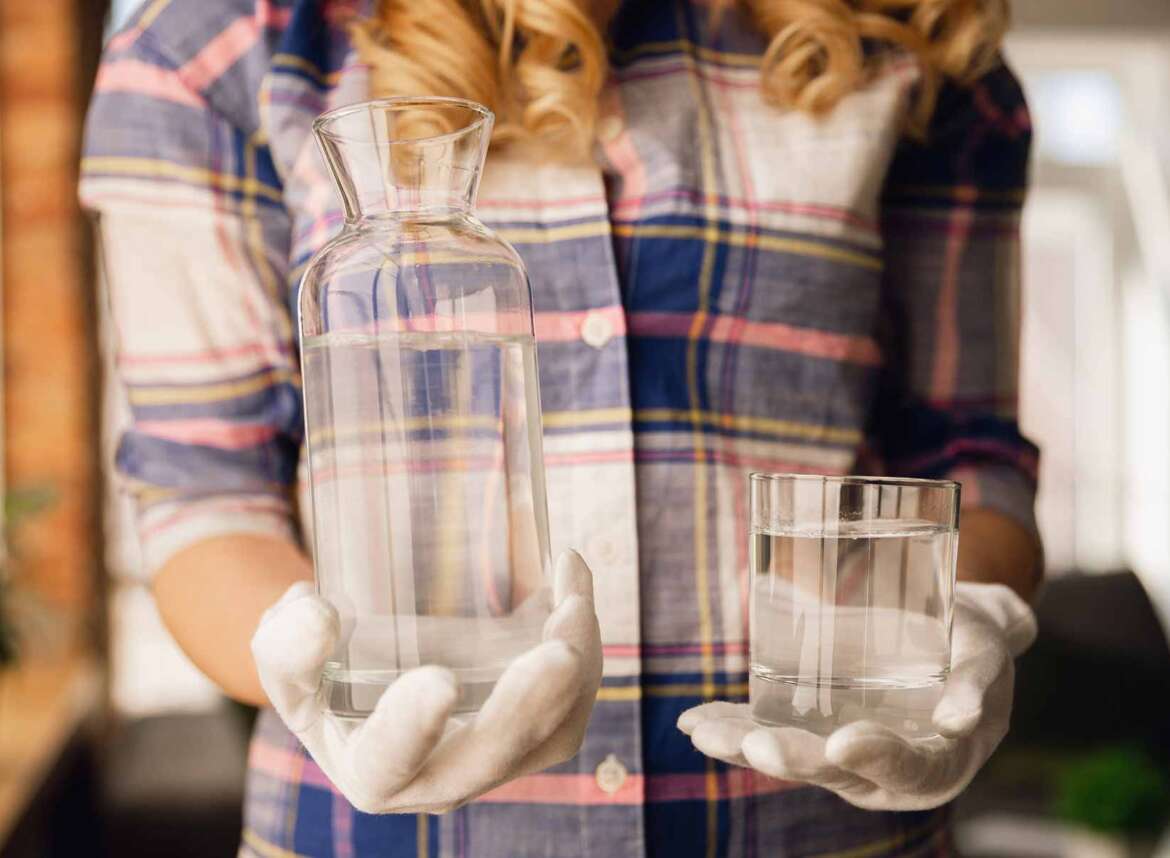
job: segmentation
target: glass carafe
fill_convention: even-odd
[[[325,113],[313,128],[344,205],[345,227],[311,260],[301,284],[299,309],[314,558],[318,590],[341,615],[341,636],[324,674],[323,694],[332,712],[357,719],[370,713],[383,690],[405,670],[429,663],[449,667],[461,681],[457,711],[477,710],[511,659],[538,643],[549,608],[549,547],[537,370],[529,281],[517,252],[475,218],[474,203],[493,122],[491,111],[470,101],[438,98],[394,98],[361,103]]]

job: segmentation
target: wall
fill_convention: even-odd
[[[1092,28],[1111,27],[1142,29],[1160,26],[1170,28],[1170,3],[1165,0],[1015,0],[1013,7],[1015,21],[1020,28],[1060,26]]]
[[[96,365],[92,340],[92,299],[87,234],[76,203],[76,166],[85,95],[80,84],[88,56],[81,18],[88,3],[63,0],[0,0],[0,199],[3,221],[4,464],[8,489],[50,488],[56,496],[51,509],[26,525],[19,542],[21,579],[30,582],[46,602],[93,628],[98,563],[94,410]]]

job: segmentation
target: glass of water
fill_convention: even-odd
[[[854,720],[876,721],[907,737],[934,736],[931,716],[950,668],[950,638],[958,540],[960,486],[956,482],[893,478],[839,477],[760,473],[750,475],[750,701],[753,720],[768,726],[796,726],[824,736]]]

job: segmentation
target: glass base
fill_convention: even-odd
[[[795,727],[826,737],[840,727],[858,721],[876,722],[907,738],[930,738],[938,735],[932,721],[933,710],[941,698],[945,674],[927,677],[918,674],[911,679],[895,677],[868,678],[840,677],[821,683],[802,683],[798,677],[781,675],[754,668],[749,679],[750,707],[753,720],[764,727]]]
[[[351,670],[327,667],[322,679],[321,694],[328,710],[338,717],[350,719],[364,719],[372,712],[383,693],[404,671],[388,670]],[[503,670],[468,669],[464,670],[453,670],[459,682],[458,695],[452,714],[472,714],[478,711],[487,699]]]

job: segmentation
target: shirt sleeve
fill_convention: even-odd
[[[955,479],[961,482],[963,506],[991,508],[1008,515],[1035,535],[1034,501],[1038,455],[1036,447],[1021,435],[1017,420],[1019,339],[1020,217],[1027,183],[1031,135],[1028,111],[1019,85],[1010,70],[1001,65],[971,87],[945,86],[929,133],[923,142],[905,141],[897,152],[884,189],[882,219],[886,267],[884,294],[887,327],[882,336],[887,363],[875,410],[875,442],[889,472],[906,476]]]
[[[220,115],[146,32],[132,29],[112,39],[100,69],[87,126],[81,185],[82,202],[98,215],[116,352],[117,380],[124,386],[131,418],[117,445],[116,466],[120,480],[136,501],[138,529],[148,573],[155,571],[180,549],[210,536],[255,532],[295,540],[292,495],[302,428],[299,384],[286,283],[290,222],[267,148],[255,133],[248,134]]]

